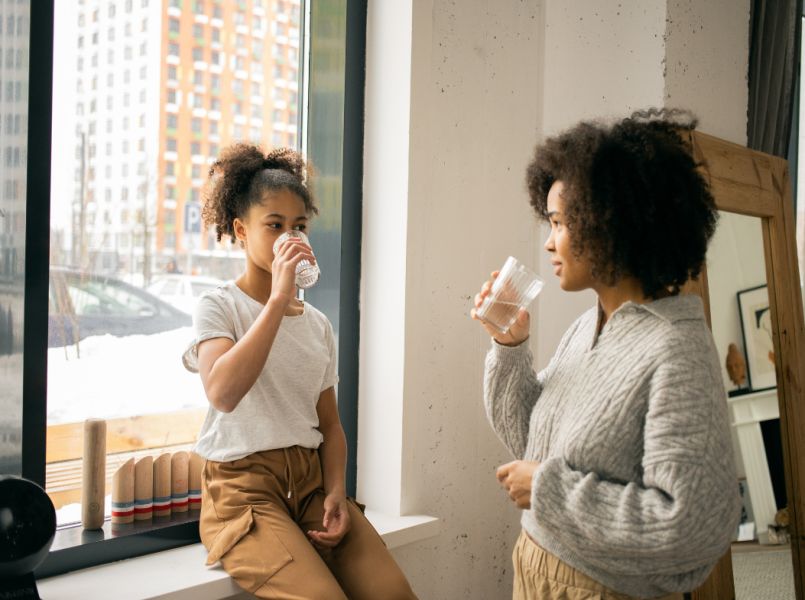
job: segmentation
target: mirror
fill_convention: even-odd
[[[732,546],[733,580],[737,600],[763,598],[793,599],[795,595],[788,521],[787,500],[783,464],[772,323],[770,311],[761,218],[720,211],[718,227],[708,250],[707,273],[712,333],[720,359],[732,427],[733,446],[743,505],[741,521]]]
[[[697,132],[684,132],[693,155],[709,184],[722,218],[709,251],[707,270],[695,281],[689,282],[686,291],[702,296],[723,366],[733,427],[736,457],[748,498],[742,538],[715,568],[706,582],[691,595],[694,600],[721,600],[733,598],[790,597],[805,600],[804,530],[800,524],[805,512],[805,396],[805,329],[796,253],[793,203],[787,163],[783,160]],[[745,589],[744,575],[755,572],[772,582],[766,562],[773,552],[782,552],[782,560],[773,561],[790,576],[780,575],[781,591],[765,589],[758,596]],[[786,531],[774,527],[778,504],[788,508],[788,545],[779,544],[768,550],[770,541],[779,541]],[[769,457],[779,465],[770,465]]]

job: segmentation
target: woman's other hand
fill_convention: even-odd
[[[310,247],[299,239],[292,238],[282,242],[272,262],[272,273],[271,296],[277,298],[281,298],[289,302],[296,297],[296,267],[303,259],[315,264],[315,258]]]
[[[497,470],[496,475],[500,484],[507,492],[511,500],[521,509],[527,509],[531,508],[532,479],[535,471],[539,467],[540,463],[535,461],[529,461],[517,460],[500,466]]]
[[[491,278],[484,283],[479,293],[475,295],[474,303],[474,307],[471,311],[471,318],[479,321],[490,336],[497,342],[502,345],[511,346],[516,346],[520,344],[529,337],[530,319],[529,313],[524,309],[520,309],[516,319],[507,332],[501,333],[489,325],[482,319],[478,317],[477,312],[486,297],[490,294],[492,286],[500,271],[495,271],[491,273]]]
[[[319,531],[311,530],[306,532],[315,545],[322,548],[332,548],[337,546],[350,529],[350,519],[346,497],[340,494],[328,494],[324,501],[324,512],[322,524],[326,531]]]

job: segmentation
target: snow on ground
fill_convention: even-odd
[[[48,353],[48,400],[47,419],[48,425],[83,421],[88,418],[101,418],[108,419],[174,411],[196,407],[206,407],[207,403],[199,376],[186,370],[181,361],[181,355],[193,338],[195,332],[191,326],[157,334],[116,337],[109,335],[89,337],[72,346],[51,348]]]

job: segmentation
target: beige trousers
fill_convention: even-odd
[[[220,561],[223,567],[242,588],[262,599],[287,600],[417,600],[410,586],[380,537],[354,501],[348,500],[351,528],[337,547],[319,552],[304,533],[309,530],[322,530],[323,504],[322,475],[318,451],[298,447],[256,453],[232,462],[206,461],[203,472],[200,529],[201,539],[208,551],[208,565]]]
[[[525,532],[521,531],[513,553],[514,579],[513,600],[637,600],[633,597],[612,591],[560,560],[537,545]],[[672,594],[656,600],[683,600],[683,594]]]

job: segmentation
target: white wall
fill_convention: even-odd
[[[667,0],[665,105],[691,108],[700,119],[698,130],[745,146],[747,138],[748,80],[749,0]]]
[[[376,509],[434,515],[444,520],[440,536],[393,551],[422,600],[506,598],[511,592],[511,549],[519,528],[518,515],[494,480],[494,468],[511,458],[492,434],[482,410],[482,372],[488,339],[468,316],[472,298],[487,275],[510,254],[539,268],[549,282],[534,307],[532,346],[537,364],[546,364],[566,326],[595,300],[591,294],[567,294],[558,290],[542,251],[543,230],[535,223],[524,186],[524,170],[536,143],[584,118],[626,115],[638,108],[683,102],[699,114],[705,132],[709,123],[736,141],[745,130],[746,101],[745,72],[748,37],[748,1],[712,0],[722,12],[735,11],[735,19],[716,19],[690,2],[526,0],[399,0],[369,2],[366,120],[358,486],[359,497]],[[717,69],[720,85],[699,92],[695,60],[669,78],[664,69],[693,43],[687,36],[701,36],[695,51],[708,54],[707,73]],[[683,7],[686,18],[703,26],[696,34],[669,25]]]
[[[719,354],[722,373],[726,391],[737,388],[730,380],[726,370],[726,355],[729,344],[734,342],[745,357],[745,352],[736,292],[767,283],[761,222],[759,218],[727,213],[721,213],[717,230],[708,249],[707,266],[712,331],[716,347]],[[745,469],[736,432],[732,429],[732,439],[738,477],[745,477]]]

